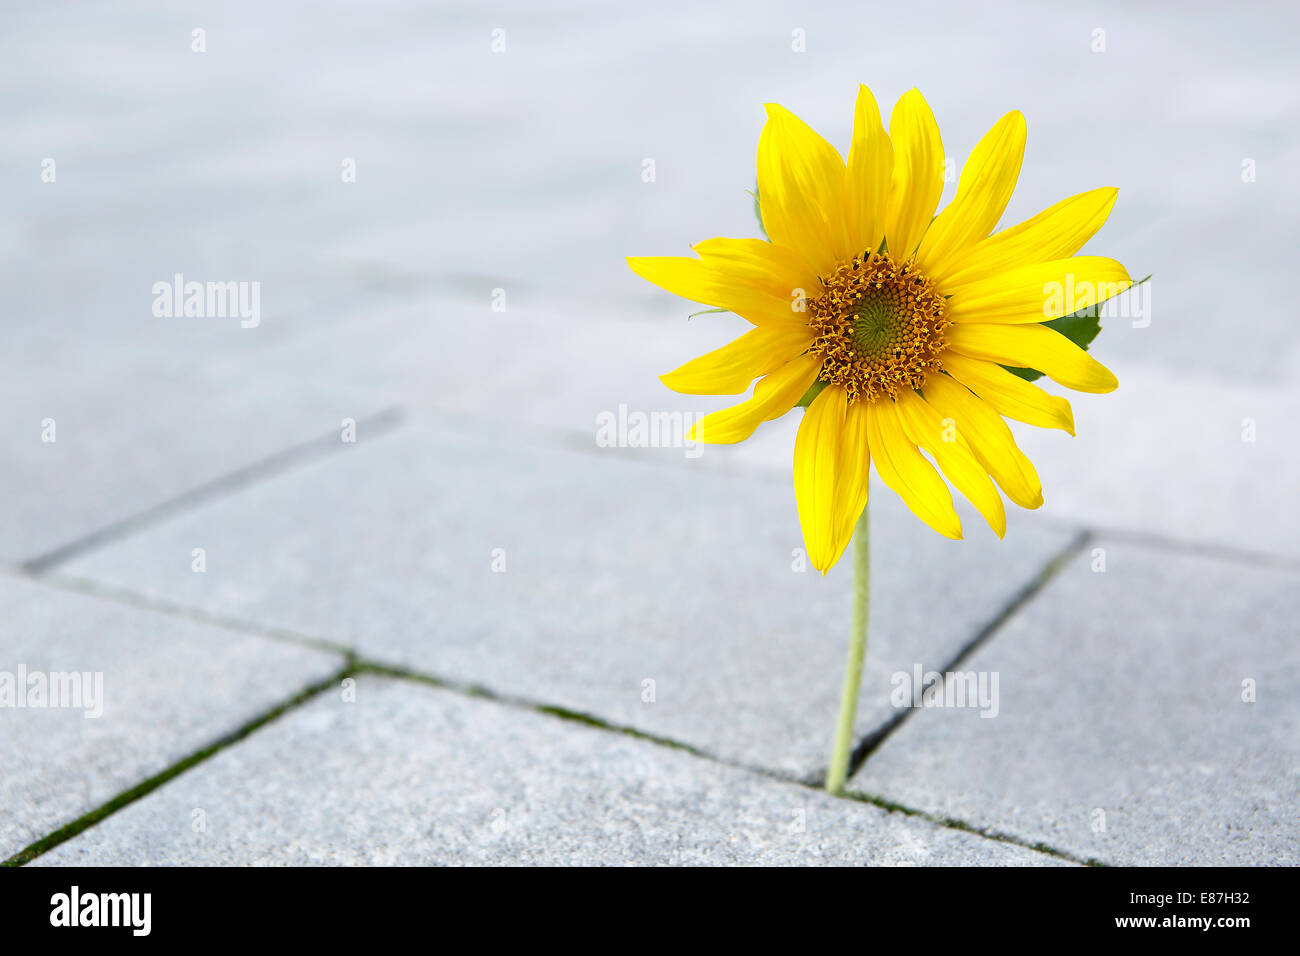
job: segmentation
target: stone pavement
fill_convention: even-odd
[[[935,15],[846,4],[501,5],[461,11],[390,2],[35,7],[0,11],[0,73],[7,82],[0,221],[0,493],[0,683],[35,676],[47,693],[0,706],[0,860],[43,864],[255,863],[1294,864],[1300,861],[1300,507],[1300,335],[1285,284],[1300,230],[1300,93],[1288,15],[1249,5],[1220,20],[1106,3],[1077,14],[1012,3],[973,20],[956,5]],[[1079,437],[1015,427],[1046,485],[1043,510],[1012,515],[1004,542],[966,514],[967,540],[940,540],[876,485],[870,645],[856,731],[862,761],[843,799],[821,793],[847,635],[850,563],[821,579],[804,564],[789,475],[796,412],[736,448],[604,447],[597,423],[656,412],[683,426],[718,401],[667,393],[656,376],[737,334],[739,319],[695,311],[630,275],[626,254],[678,254],[710,235],[753,235],[752,161],[765,100],[781,101],[845,148],[856,82],[869,82],[885,105],[915,83],[931,101],[956,164],[1005,109],[1027,113],[1030,147],[1008,223],[1087,187],[1121,186],[1115,215],[1088,249],[1153,275],[1146,313],[1110,317],[1095,351],[1121,378],[1118,393],[1074,398]],[[158,316],[154,285],[185,280],[258,284],[257,316]],[[946,671],[930,707],[917,686]]]

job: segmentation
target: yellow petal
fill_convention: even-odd
[[[835,488],[836,540],[836,562],[849,544],[867,503],[867,490],[871,483],[871,443],[867,437],[867,402],[854,402],[844,414],[844,429],[840,443],[840,479]]]
[[[796,250],[819,274],[829,271],[835,263],[851,255],[844,205],[845,162],[833,147],[793,114],[776,104],[767,104],[768,119],[760,136],[757,161],[757,178],[760,207],[764,228],[772,242]]]
[[[943,149],[938,127],[932,112],[919,91],[914,88],[900,98],[891,115],[889,130],[894,158],[885,221],[885,230],[889,251],[901,262],[915,250],[932,218],[943,190]]]
[[[871,459],[867,429],[867,403],[856,402],[847,406],[839,449],[834,508],[836,519],[834,557],[832,564],[837,561],[852,539],[858,520],[868,501],[870,463]]]
[[[846,208],[849,218],[850,236],[856,254],[878,250],[884,234],[886,209],[893,166],[893,147],[881,121],[879,109],[871,91],[864,85],[860,85],[855,110],[853,138],[849,153],[846,187]]]
[[[1074,436],[1075,429],[1071,406],[1066,399],[1051,394],[995,363],[969,357],[950,350],[943,356],[943,368],[954,378],[982,398],[1000,414],[1012,419],[1041,427],[1061,429]]]
[[[882,399],[868,405],[867,422],[868,439],[876,469],[885,484],[899,494],[913,513],[940,534],[953,539],[960,539],[962,535],[960,521],[953,507],[950,493],[944,481],[907,436],[903,428],[893,400]]]
[[[958,433],[966,442],[977,459],[1014,503],[1028,509],[1038,508],[1043,503],[1041,483],[1032,464],[1017,446],[1009,428],[993,408],[983,402],[962,385],[945,375],[931,375],[923,388],[924,399],[941,415],[954,421]]]
[[[1043,325],[1035,324],[1020,324],[1008,325],[964,323],[952,325],[947,333],[948,347],[969,356],[1013,367],[1021,367],[1039,370],[1061,385],[1083,392],[1106,393],[1118,388],[1118,381],[1111,372],[1063,335]]]
[[[732,444],[748,438],[760,424],[778,418],[794,407],[815,380],[822,364],[822,357],[805,354],[794,359],[759,381],[751,398],[737,405],[711,413],[696,423],[687,435],[691,440],[719,444]]]
[[[1111,258],[1086,256],[1054,260],[1022,266],[994,276],[959,286],[947,285],[943,289],[948,295],[946,315],[952,322],[1007,323],[1038,323],[1068,315],[1106,300],[1129,287],[1132,281],[1122,264]]]
[[[917,252],[918,263],[929,273],[939,274],[948,263],[957,260],[962,253],[989,236],[1004,212],[1016,185],[1023,158],[1026,136],[1026,122],[1020,111],[1010,111],[979,142],[963,167],[954,199],[928,228]]]
[[[947,419],[926,403],[918,392],[904,391],[896,395],[896,408],[907,436],[931,454],[948,480],[972,503],[1000,538],[1005,535],[1006,517],[1002,499],[986,471],[974,456],[965,440],[957,429],[955,420]]]
[[[694,244],[693,248],[705,266],[738,282],[743,282],[785,301],[788,311],[794,314],[792,303],[796,301],[795,290],[803,289],[808,298],[814,297],[821,284],[817,274],[795,250],[759,239],[749,238],[714,238]]]
[[[810,563],[824,574],[837,560],[843,548],[836,550],[836,532],[835,495],[839,453],[846,409],[846,392],[842,387],[831,385],[824,389],[809,406],[800,425],[794,448],[794,485],[797,508]]]
[[[768,292],[741,278],[726,275],[708,267],[701,260],[689,257],[628,257],[627,262],[634,273],[668,291],[696,302],[733,312],[756,325],[803,321],[807,318],[793,310],[791,300]]]
[[[811,330],[807,326],[787,325],[770,325],[755,328],[724,346],[688,362],[674,371],[661,376],[661,381],[669,388],[683,394],[740,394],[747,391],[755,378],[783,365],[807,349],[813,339]]]
[[[1020,265],[1065,258],[1074,255],[1103,225],[1116,201],[1118,189],[1107,187],[1078,194],[1056,204],[1022,223],[996,233],[972,247],[968,252],[927,273],[937,282],[958,285],[997,275]]]

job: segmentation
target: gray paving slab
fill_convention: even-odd
[[[1049,508],[1054,516],[1100,528],[1138,532],[1235,551],[1255,552],[1292,562],[1300,561],[1300,504],[1297,500],[1295,476],[1300,472],[1300,445],[1295,440],[1295,423],[1300,417],[1300,389],[1229,381],[1221,377],[1120,360],[1111,363],[1122,384],[1117,391],[1105,396],[1073,396],[1058,388],[1051,389],[1070,398],[1076,413],[1077,439],[1062,432],[1020,428],[1021,446],[1039,467]]]
[[[348,227],[355,220],[315,203],[309,210],[267,203],[253,190],[235,198],[214,189],[210,203],[194,214],[176,213],[176,221],[150,221],[151,207],[126,214],[119,210],[88,222],[83,200],[60,182],[47,187],[46,200],[5,251],[0,269],[8,311],[0,320],[8,335],[24,335],[31,329],[56,341],[58,348],[45,350],[44,361],[62,358],[66,368],[76,368],[78,358],[127,378],[145,359],[169,369],[201,369],[224,360],[246,359],[262,350],[354,317],[358,304],[384,301],[382,282],[393,277],[357,262],[345,266],[323,258],[310,247],[312,233]],[[205,299],[202,315],[166,312],[156,286],[172,287],[179,276],[182,284],[235,284],[241,300],[214,300],[210,312]],[[16,355],[8,354],[14,376],[26,371]],[[177,192],[175,208],[183,207],[183,193]]]
[[[1105,572],[1093,571],[1099,556],[1089,553],[1079,558],[961,667],[961,671],[1000,675],[997,714],[989,720],[970,707],[924,707],[913,712],[850,782],[851,791],[869,793],[1087,858],[1118,864],[1294,865],[1300,861],[1300,708],[1294,690],[1300,677],[1296,622],[1300,607],[1300,575],[1290,571],[1164,551],[1102,539]]]
[[[286,473],[68,563],[62,570],[73,577],[345,644],[370,658],[574,710],[690,744],[729,759],[798,775],[814,774],[825,762],[837,709],[850,604],[851,565],[843,562],[824,580],[804,562],[790,482],[639,460],[626,448],[563,450],[497,426],[466,421],[459,425],[412,425],[349,452]],[[940,663],[951,659],[1067,546],[1073,532],[1021,519],[1002,543],[968,514],[968,539],[958,544],[939,538],[883,493],[874,519],[875,589],[872,644],[858,730],[865,733],[889,717],[887,675],[918,657]],[[207,548],[207,574],[188,572],[190,549]]]
[[[121,363],[97,361],[94,352],[63,350],[60,341],[37,332],[15,337],[16,349],[0,362],[8,368],[0,381],[0,488],[6,502],[6,520],[0,528],[0,563],[12,564],[38,558],[110,526],[300,446],[337,437],[341,453],[354,446],[344,442],[344,418],[361,423],[374,420],[388,409],[380,397],[317,382],[269,381],[236,366],[186,370],[118,357]],[[364,424],[356,430],[356,445],[365,441],[370,433]]]
[[[339,655],[203,625],[7,576],[0,577],[0,859],[4,859],[187,756],[229,734],[343,666]]]
[[[355,865],[359,864],[670,865],[1055,865],[1061,859],[766,777],[620,734],[407,682],[361,677],[352,703],[330,690],[36,860],[36,865]]]
[[[457,301],[433,303],[426,295],[407,302],[379,304],[346,323],[249,357],[241,366],[244,372],[264,379],[340,386],[412,408],[463,412],[479,418],[565,429],[579,437],[593,437],[601,414],[667,413],[696,419],[737,399],[676,394],[660,383],[659,376],[744,334],[751,326],[735,315],[715,314],[686,318],[693,309],[685,304],[660,301],[647,308],[623,310],[615,323],[604,317],[558,311],[538,305],[528,289],[507,288],[502,312],[493,309],[494,279],[479,278],[465,284]],[[728,445],[704,448],[701,459],[720,462],[735,453]],[[491,387],[484,387],[484,374],[491,375]]]

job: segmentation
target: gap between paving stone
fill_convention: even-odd
[[[447,682],[431,676],[349,657],[348,663],[332,675],[310,686],[234,731],[131,788],[32,844],[0,863],[0,867],[22,866],[89,829],[111,815],[146,796],[187,771],[241,741],[280,717],[301,707],[347,678],[369,673],[438,688],[445,691],[488,700],[509,707],[542,713],[554,718],[636,738],[655,745],[688,752],[699,758],[754,773],[776,782],[793,784],[822,792],[821,785],[790,778],[761,768],[749,767],[716,758],[691,746],[629,728],[612,724],[595,717],[561,708],[501,697],[483,689]],[[862,794],[844,794],[843,799],[870,804],[885,810],[923,819],[933,824],[1084,865],[1105,865],[1093,860],[1084,860],[1043,843],[1031,844],[1010,835],[991,830],[982,830],[956,818],[944,818],[876,797]]]
[[[946,817],[908,807],[875,795],[846,793],[845,798],[870,804],[890,812],[898,812],[910,817],[915,817],[945,828],[958,830],[998,842],[1006,843],[1086,866],[1107,868],[1108,864],[1094,858],[1083,858],[1045,843],[1031,843],[1013,835],[991,828],[981,828],[954,817]]]
[[[823,782],[788,776],[760,766],[753,766],[721,758],[687,744],[607,721],[592,715],[521,699],[500,696],[484,688],[456,684],[419,672],[393,667],[358,658],[355,674],[367,673],[426,684],[443,690],[487,699],[505,706],[534,711],[599,729],[643,740],[656,745],[684,751],[717,764],[747,771],[774,781],[825,792]],[[839,798],[871,804],[889,812],[898,812],[950,829],[956,829],[998,842],[1006,843],[1084,865],[1105,866],[1101,861],[1081,858],[1043,843],[1030,843],[1013,835],[990,829],[982,829],[956,818],[939,816],[868,794],[845,792]],[[1063,555],[1058,559],[1054,559],[1051,566],[1067,563],[1070,555]],[[969,653],[976,647],[972,643]]]
[[[1117,778],[1119,790],[1115,799],[1126,806],[1135,802],[1140,807],[1145,802],[1163,796],[1175,795],[1180,788],[1187,789],[1176,775],[1184,770],[1197,779],[1188,794],[1193,798],[1182,802],[1193,811],[1193,817],[1209,803],[1219,798],[1211,781],[1212,777],[1221,776],[1226,783],[1228,796],[1237,796],[1246,802],[1240,805],[1248,812],[1243,819],[1223,819],[1223,812],[1216,811],[1208,819],[1211,828],[1226,829],[1229,835],[1253,837],[1256,833],[1258,823],[1264,833],[1275,817],[1280,824],[1285,816],[1268,815],[1274,808],[1271,803],[1278,793],[1278,785],[1270,778],[1256,776],[1256,766],[1264,768],[1264,774],[1280,765],[1285,770],[1285,761],[1279,761],[1278,754],[1256,748],[1242,748],[1240,739],[1230,740],[1219,738],[1219,747],[1213,751],[1192,753],[1182,746],[1188,742],[1184,734],[1175,734],[1170,731],[1183,731],[1191,725],[1185,721],[1174,724],[1161,725],[1158,721],[1153,725],[1152,738],[1157,751],[1153,754],[1150,750],[1125,751],[1124,757],[1129,758],[1110,768],[1111,776],[1100,779]],[[1203,572],[1216,586],[1229,587],[1228,573],[1236,573],[1239,583],[1261,577],[1276,584],[1278,598],[1288,593],[1288,578],[1295,573],[1295,568],[1286,565],[1279,567],[1272,562],[1235,562],[1199,548],[1163,548],[1152,545],[1146,536],[1133,539],[1141,542],[1148,552],[1145,560],[1139,557],[1132,562],[1139,575],[1146,567],[1157,568],[1171,561],[1179,562],[1177,569],[1158,572],[1171,590],[1161,591],[1159,584],[1153,587],[1148,586],[1151,582],[1140,578],[1137,591],[1121,592],[1121,604],[1125,594],[1150,612],[1152,602],[1158,603],[1162,600],[1175,608],[1175,617],[1179,608],[1190,616],[1187,620],[1163,631],[1156,627],[1157,635],[1167,640],[1172,636],[1177,646],[1181,646],[1179,639],[1185,635],[1183,625],[1199,623],[1198,610],[1181,596],[1176,583],[1169,586],[1170,581],[1176,582],[1193,575],[1190,563],[1196,561],[1211,569]],[[1009,643],[1016,648],[1025,637],[1030,637],[1032,643],[1045,635],[1049,647],[1053,639],[1063,633],[1060,629],[1061,619],[1045,623],[1041,615],[1055,613],[1067,621],[1074,620],[1069,616],[1076,604],[1067,600],[1062,603],[1060,594],[1056,594],[1056,601],[1046,596],[1032,603],[1006,625],[998,639],[999,643],[989,642],[988,648],[975,648],[972,653],[981,658],[1002,653],[1006,665],[1005,652]],[[1162,674],[1160,681],[1138,680],[1125,696],[1129,699],[1148,693],[1153,687],[1167,694],[1164,704],[1175,704],[1197,708],[1197,714],[1210,713],[1204,708],[1214,706],[1217,700],[1212,687],[1218,685],[1200,683],[1208,673],[1211,681],[1218,681],[1225,672],[1221,668],[1207,672],[1203,669],[1171,677]],[[1034,794],[1027,795],[1021,793],[1018,798],[1003,802],[1000,806],[1001,812],[994,812],[992,819],[972,806],[961,807],[952,805],[951,800],[932,801],[922,798],[917,801],[922,805],[931,805],[925,814],[957,813],[966,816],[984,817],[984,821],[976,826],[986,826],[991,830],[1014,823],[1021,823],[1021,812],[1027,812],[1030,817],[1035,817],[1035,808],[1044,812],[1039,815],[1041,824],[1055,828],[1056,821],[1063,818],[1050,809],[1049,800],[1039,799],[1035,802]],[[1168,800],[1164,801],[1164,819],[1139,812],[1135,816],[1138,827],[1138,843],[1149,851],[1153,845],[1152,833],[1168,820],[1175,835],[1183,830],[1194,830],[1197,820],[1187,818],[1186,808],[1176,800],[1171,804]],[[889,754],[907,753],[915,759],[917,754],[924,752],[925,741],[916,740],[917,732],[927,728],[933,732],[933,714],[901,738],[899,745],[892,745],[877,759],[885,761],[884,766],[889,766]],[[1240,622],[1226,622],[1221,618],[1206,629],[1193,632],[1193,639],[1219,644],[1234,643],[1230,638],[1241,636],[1232,630],[1234,626],[1240,631]],[[881,763],[875,762],[876,786],[866,793],[869,800],[886,805],[891,798],[879,795],[887,794],[908,777],[892,773],[880,774]],[[1274,604],[1261,595],[1261,600],[1249,600],[1249,606],[1260,610],[1266,616],[1258,622],[1261,626],[1247,628],[1251,634],[1266,640],[1270,635],[1276,637],[1278,632],[1265,625],[1273,621]],[[1159,669],[1170,659],[1167,647],[1163,652],[1158,647],[1146,662],[1146,670]],[[1056,575],[1052,587],[1052,594],[1069,585],[1072,580],[1078,583],[1078,577],[1072,578],[1070,569],[1066,568]],[[1124,634],[1122,619],[1131,619],[1131,615],[1121,613],[1119,625],[1094,629],[1091,636]],[[1064,776],[1054,778],[1066,783],[1067,792],[1074,782],[1070,774],[1077,771],[1078,764],[1067,761],[1064,766]],[[1087,570],[1088,555],[1080,554],[1071,564],[1085,578],[1090,577]],[[1053,673],[1051,666],[1045,671],[1031,662],[1027,671],[1022,669],[1019,679],[1030,673],[1034,678]],[[1243,653],[1249,656],[1224,658],[1233,661],[1255,659],[1261,649],[1252,643]],[[1086,647],[1093,643],[1086,630],[1080,635],[1075,633],[1072,645],[1076,647]],[[1153,774],[1161,775],[1163,780],[1130,780],[1125,767],[1140,777]],[[916,799],[927,790],[923,787],[918,791],[891,795],[906,800]],[[1113,683],[1116,678],[1107,675],[1103,669],[1100,678],[1094,675],[1093,683],[1108,685]],[[1132,865],[1134,860],[1104,863],[1091,857],[1087,862],[1096,865]],[[996,744],[992,751],[985,750],[983,757],[996,764],[999,748]],[[1084,663],[1101,661],[1104,669],[1107,661],[1114,662],[1114,653],[1104,658],[1090,657]],[[962,789],[942,786],[937,791],[952,797]],[[1134,728],[1133,720],[1121,720],[1119,734]],[[1226,757],[1229,761],[1239,756],[1250,761],[1242,766],[1219,760]],[[1042,743],[1044,738],[1030,727],[1028,740]],[[1033,840],[1044,834],[1034,832],[1020,833],[1021,840]],[[1072,852],[1086,854],[1093,848],[1076,844]],[[1243,773],[1243,787],[1232,786],[1237,773]],[[1182,865],[1200,865],[1207,861],[1190,861],[1184,860]],[[939,760],[934,766],[952,768],[952,764]],[[950,776],[949,783],[970,775],[958,773],[955,778]],[[1025,741],[1018,738],[1011,741],[1011,749],[1017,749],[1015,745]],[[1085,686],[1084,700],[1095,697]],[[1091,799],[1084,807],[1108,801]],[[1061,697],[1058,687],[1055,693],[1050,688],[1046,693]],[[1035,718],[1032,710],[1026,713],[1031,723]],[[1163,613],[1169,611],[1167,606],[1163,611],[1157,607],[1153,613]],[[1201,811],[1201,822],[1203,829],[1207,819]],[[865,776],[873,774],[870,761]],[[1268,852],[1271,848],[1265,843],[1263,852]],[[1159,700],[1154,706],[1165,709]],[[1107,536],[1097,536],[1104,544]],[[1254,674],[1253,670],[1246,669],[1241,672]],[[980,755],[976,754],[971,758],[977,762]],[[1112,736],[1116,736],[1114,726],[1110,730]],[[1109,753],[1104,746],[1099,753]],[[1229,701],[1235,692],[1230,688]],[[1105,734],[1108,728],[1102,728],[1099,733]],[[1285,793],[1284,781],[1280,790]],[[1234,679],[1228,674],[1230,685]],[[1214,571],[1212,562],[1219,566]],[[906,747],[901,741],[910,741]],[[907,770],[905,766],[894,769]],[[1222,853],[1217,857],[1222,863]],[[1076,841],[1066,840],[1067,845]],[[1227,749],[1219,749],[1226,743]],[[1031,678],[1030,685],[1037,683]],[[1262,660],[1268,660],[1266,653]],[[1095,773],[1089,779],[1097,778]]]
[[[983,645],[1013,616],[1039,593],[1080,553],[1097,537],[1091,530],[1083,529],[1049,561],[1036,577],[1020,589],[992,619],[938,671],[941,675],[956,669]],[[849,778],[857,773],[873,752],[914,713],[915,708],[902,708],[896,716],[876,731],[867,735],[854,749],[850,759]],[[934,683],[924,684],[923,691]]]
[[[419,682],[472,697],[487,699],[511,706],[542,712],[687,752],[729,766],[785,781],[819,789],[824,785],[825,769],[801,777],[777,772],[765,767],[726,759],[686,743],[613,722],[562,705],[498,692],[487,685],[460,681],[361,656],[356,649],[343,642],[314,637],[282,628],[266,628],[252,621],[215,614],[204,609],[178,604],[117,587],[107,587],[95,581],[57,572],[39,579],[45,584],[206,625],[339,654],[352,662],[357,672],[367,672]],[[999,612],[941,670],[950,671],[988,640],[1018,609],[1031,599],[1091,538],[1090,532],[1082,531],[1055,558]],[[911,714],[904,710],[879,731],[866,737],[855,746],[851,759],[849,776],[858,771],[870,754]]]
[[[820,787],[820,781],[776,774],[765,768],[724,760],[691,745],[631,727],[612,723],[596,716],[542,701],[502,694],[485,685],[458,681],[367,658],[363,659],[354,648],[342,642],[319,638],[282,628],[266,628],[252,621],[212,613],[204,609],[176,603],[117,587],[109,587],[92,580],[57,572],[37,578],[44,584],[126,605],[136,609],[158,613],[235,632],[244,633],[341,655],[351,663],[349,673],[371,673],[423,683],[471,697],[486,699],[523,709],[533,710],[646,740],[664,746],[685,751],[720,763],[794,783]]]
[[[1093,537],[1114,539],[1156,550],[1161,550],[1238,564],[1285,571],[1300,571],[1300,559],[1245,549],[1213,542],[1175,538],[1153,532],[1127,530],[1094,524],[1091,529]]]
[[[624,725],[616,724],[590,714],[523,698],[500,694],[485,686],[448,680],[437,676],[360,657],[353,655],[354,673],[388,677],[426,685],[468,697],[492,701],[509,707],[543,713],[562,719],[643,740],[668,748],[683,751],[714,762],[793,783],[804,782],[756,767],[722,759],[691,745]]]
[[[351,447],[340,442],[335,431],[282,451],[194,488],[180,495],[82,536],[21,564],[20,569],[30,575],[39,576],[56,566],[83,553],[116,541],[195,506],[203,504],[214,498],[239,491],[260,480],[318,458],[327,453]],[[405,410],[399,406],[394,406],[359,421],[358,426],[381,436],[399,427],[405,421]]]
[[[0,862],[0,866],[20,866],[85,831],[113,813],[138,800],[227,747],[237,743],[280,716],[303,705],[348,677],[369,673],[413,682],[519,709],[542,713],[556,718],[639,739],[655,745],[686,752],[706,760],[754,773],[777,782],[790,783],[821,791],[820,781],[782,775],[765,768],[722,759],[688,744],[552,704],[498,694],[487,687],[447,680],[436,676],[359,658],[350,648],[281,630],[266,630],[245,622],[216,616],[179,605],[163,604],[121,590],[104,588],[64,575],[55,575],[43,580],[48,584],[150,610],[299,645],[306,645],[343,654],[348,662],[339,671],[301,691],[226,736],[183,759]],[[979,829],[956,818],[944,818],[865,794],[843,794],[842,798],[874,804],[885,810],[918,817],[950,829],[956,829],[1078,863],[1097,864],[1044,844],[1031,844],[1010,835]],[[1030,586],[969,645],[956,660],[962,660],[1039,587]],[[1068,549],[1071,554],[1087,540],[1086,533]],[[1054,559],[1049,568],[1064,560],[1064,556]]]
[[[204,624],[344,655],[362,671],[421,682],[467,695],[542,712],[646,740],[749,771],[807,786],[822,787],[825,769],[801,778],[776,773],[766,768],[725,760],[692,745],[608,721],[587,713],[533,699],[500,694],[485,685],[462,682],[359,656],[357,650],[341,640],[316,637],[281,628],[265,628],[253,621],[216,614],[201,608],[188,606],[55,571],[41,580],[49,585]],[[1018,610],[1030,601],[1096,536],[1090,530],[1081,530],[1042,570],[1016,594],[939,671],[952,671],[990,639]],[[910,709],[902,711],[883,727],[860,740],[851,754],[849,777],[858,772],[872,753],[912,714]]]
[[[9,858],[0,862],[0,867],[21,866],[90,828],[105,818],[147,795],[194,766],[245,738],[283,714],[300,706],[334,686],[354,670],[350,661],[335,673],[299,691],[291,697],[233,731],[120,794],[28,846]]]
[[[37,580],[44,584],[72,592],[111,601],[137,609],[158,613],[192,622],[339,654],[350,658],[355,655],[352,649],[343,642],[299,633],[285,628],[267,628],[253,621],[214,613],[202,608],[175,603],[158,597],[143,595],[128,589],[106,585],[94,580],[56,571],[45,575],[20,572],[19,576]]]

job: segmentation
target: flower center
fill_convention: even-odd
[[[824,292],[808,302],[809,324],[816,334],[811,351],[824,357],[819,380],[845,387],[850,402],[857,400],[875,401],[884,396],[892,397],[901,389],[920,389],[928,375],[941,369],[939,358],[946,345],[943,335],[948,326],[943,296],[912,262],[897,266],[888,253],[857,257],[852,262],[839,264],[828,276],[822,277]]]

